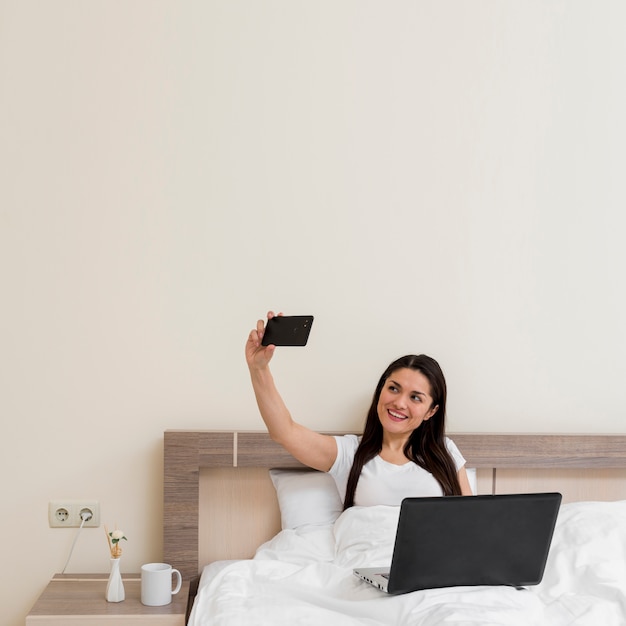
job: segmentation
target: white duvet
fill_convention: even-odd
[[[381,506],[349,509],[332,525],[283,531],[258,549],[255,559],[228,563],[218,570],[211,568],[204,574],[189,622],[190,626],[281,625],[341,626],[373,625],[513,625],[517,626],[550,625],[626,626],[626,501],[608,503],[592,502],[562,505],[544,577],[540,585],[522,591],[506,587],[458,587],[414,592],[398,596],[389,596],[354,577],[352,568],[362,566],[388,566],[391,559],[399,508]]]

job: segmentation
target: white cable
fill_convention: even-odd
[[[64,567],[61,573],[64,574],[67,567],[71,558],[74,548],[76,544],[81,531],[85,523],[92,517],[90,513],[81,513],[81,517],[82,521],[71,547],[69,555]]]

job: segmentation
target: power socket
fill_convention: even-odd
[[[83,522],[81,515],[83,511],[91,513],[91,518],[84,523],[84,527],[100,527],[100,517],[99,502],[91,500],[57,500],[49,502],[48,513],[49,525],[53,528],[63,528],[80,527]]]

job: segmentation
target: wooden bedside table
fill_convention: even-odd
[[[26,618],[26,626],[58,626],[75,624],[82,626],[102,626],[110,622],[118,626],[137,626],[141,624],[159,626],[184,626],[189,588],[189,581],[184,581],[179,593],[173,596],[171,604],[160,607],[145,606],[140,602],[141,590],[140,574],[123,575],[126,600],[118,603],[110,603],[105,600],[105,591],[109,574],[93,574],[65,575],[57,574],[52,579]]]

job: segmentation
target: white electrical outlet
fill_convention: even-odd
[[[56,500],[49,502],[48,513],[49,523],[50,527],[57,528],[65,527],[69,528],[74,527],[80,527],[83,521],[81,514],[84,512],[91,513],[91,518],[84,522],[84,527],[99,527],[100,523],[100,519],[99,502],[91,500]]]

